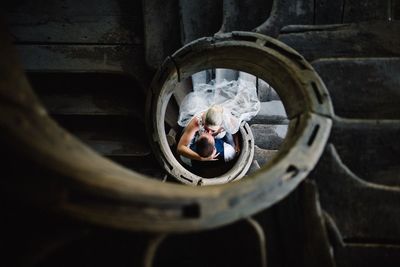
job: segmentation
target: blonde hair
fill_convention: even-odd
[[[223,121],[223,109],[221,106],[217,105],[212,105],[207,111],[205,117],[205,123],[206,125],[215,126],[221,126]]]

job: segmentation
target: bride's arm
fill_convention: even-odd
[[[191,121],[185,129],[178,143],[177,148],[177,153],[183,156],[193,160],[201,160],[201,158],[198,153],[197,153],[188,147],[192,139],[193,139],[198,127],[193,126],[193,121]]]

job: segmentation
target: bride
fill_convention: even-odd
[[[233,154],[238,153],[240,150],[237,133],[242,121],[248,121],[256,115],[260,109],[260,104],[254,83],[240,79],[229,81],[224,80],[218,84],[213,81],[209,83],[196,84],[193,89],[183,100],[180,107],[178,123],[181,127],[184,127],[184,131],[178,143],[177,150],[178,154],[192,160],[198,160],[203,161],[216,160],[221,153],[224,153],[224,149],[215,150],[209,157],[202,157],[193,149],[193,145],[204,132],[211,134],[216,139],[223,139],[225,145],[221,148],[229,148],[225,143],[231,145],[233,149]],[[233,155],[224,155],[230,157]]]

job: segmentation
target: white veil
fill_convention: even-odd
[[[195,115],[206,110],[212,105],[217,104],[223,107],[224,113],[224,122],[223,126],[227,132],[234,134],[238,131],[241,122],[250,120],[260,111],[260,101],[258,100],[256,88],[253,82],[250,82],[239,78],[238,80],[228,81],[224,80],[218,84],[213,81],[207,84],[205,83],[195,85],[192,92],[185,96],[181,104],[180,109],[178,123],[180,126],[185,127]]]

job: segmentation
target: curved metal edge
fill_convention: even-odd
[[[291,192],[318,160],[329,134],[328,122],[321,126],[322,130],[315,137],[321,141],[313,147],[303,147],[308,141],[310,133],[307,129],[312,121],[305,119],[307,125],[295,134],[305,136],[293,143],[294,147],[287,156],[288,160],[277,160],[275,165],[264,168],[245,179],[238,182],[211,187],[197,188],[164,183],[148,179],[142,175],[126,169],[102,157],[90,149],[57,125],[46,113],[38,101],[26,101],[31,98],[18,98],[22,95],[35,96],[27,82],[16,83],[22,79],[26,81],[23,71],[15,64],[15,59],[11,57],[10,60],[3,60],[0,64],[1,69],[15,68],[19,79],[7,79],[0,85],[0,115],[1,137],[17,149],[23,148],[25,158],[35,163],[48,172],[40,184],[33,180],[24,180],[26,188],[32,185],[31,195],[26,195],[22,197],[34,200],[36,196],[52,190],[51,201],[36,201],[37,205],[68,214],[81,220],[107,226],[131,230],[143,230],[155,232],[179,232],[199,230],[223,225],[253,214],[272,205]],[[307,162],[297,168],[303,170],[293,175],[293,169],[289,169],[290,164],[298,162],[298,156]],[[0,53],[3,59],[7,59],[10,49],[0,46]],[[19,178],[15,177],[8,185],[18,187]],[[322,120],[329,121],[329,118],[314,115]],[[303,116],[313,116],[311,113]],[[6,78],[5,74],[1,79]]]
[[[285,197],[296,188],[298,184],[302,181],[317,162],[325,147],[319,146],[317,142],[309,144],[309,138],[314,135],[312,126],[319,125],[321,130],[315,135],[317,139],[328,139],[330,129],[333,121],[325,117],[313,114],[307,114],[312,118],[300,118],[307,123],[304,129],[304,138],[299,139],[293,144],[298,149],[293,149],[286,155],[272,165],[264,167],[248,177],[237,182],[197,189],[199,195],[186,198],[191,202],[176,199],[164,198],[164,203],[147,203],[141,211],[134,202],[129,206],[120,205],[118,209],[112,209],[104,210],[102,203],[84,203],[88,205],[69,203],[62,208],[75,216],[85,220],[108,226],[133,230],[138,230],[158,232],[183,232],[214,228],[252,215],[271,206]],[[182,190],[194,188],[182,185]],[[217,194],[210,194],[213,190]]]
[[[160,89],[163,90],[164,84],[167,80],[173,83],[170,87],[173,87],[180,79],[179,70],[173,58],[169,57],[164,62],[160,70],[156,75],[149,91],[146,104],[147,110],[146,115],[147,127],[147,132],[150,139],[151,148],[155,154],[157,159],[167,172],[181,182],[188,185],[200,186],[223,184],[234,180],[238,180],[244,176],[251,164],[251,160],[254,155],[254,138],[250,128],[242,125],[239,129],[243,139],[242,146],[242,152],[231,170],[226,173],[212,179],[201,177],[191,172],[179,163],[167,142],[164,127],[164,117],[159,114],[165,114],[167,106],[169,101],[170,95],[164,95]],[[170,94],[169,90],[166,94]]]

